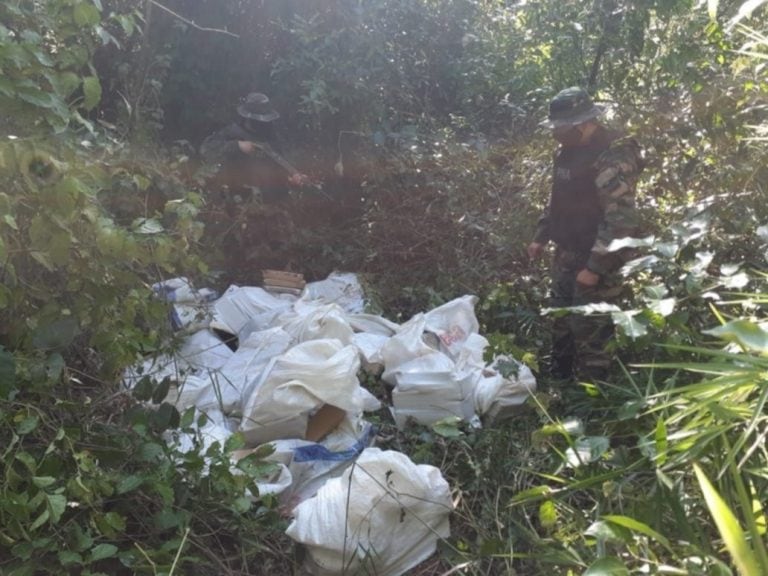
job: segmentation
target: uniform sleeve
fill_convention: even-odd
[[[230,158],[234,157],[241,153],[237,141],[228,139],[220,133],[216,133],[207,137],[203,142],[200,149],[200,153],[205,162],[211,164],[219,164]]]
[[[622,238],[637,233],[640,224],[635,201],[637,179],[644,166],[641,149],[638,143],[633,139],[623,139],[613,143],[610,148],[599,157],[596,163],[597,173],[595,181],[600,205],[603,211],[603,219],[598,228],[598,233],[586,266],[590,270],[601,275],[610,272],[616,261],[615,254],[608,252],[608,247],[614,239]]]

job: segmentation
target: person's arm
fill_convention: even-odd
[[[616,261],[607,250],[613,240],[633,234],[638,229],[639,219],[635,204],[635,196],[637,179],[644,166],[641,150],[637,142],[631,138],[615,142],[599,159],[596,164],[597,170],[596,183],[599,203],[603,211],[603,219],[598,228],[598,233],[586,266],[587,270],[597,275],[603,275],[611,272],[611,264]]]
[[[238,140],[229,136],[226,131],[220,131],[207,137],[203,142],[200,148],[200,152],[203,159],[212,164],[218,164],[223,162],[228,159],[236,157],[244,152]]]

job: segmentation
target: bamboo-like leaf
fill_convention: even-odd
[[[751,548],[748,543],[744,532],[733,513],[698,465],[694,463],[694,470],[703,493],[708,509],[712,515],[719,532],[741,575],[746,576],[760,576],[757,561]]]
[[[646,524],[643,523],[630,517],[618,515],[605,515],[602,519],[614,523],[645,535],[657,541],[669,550],[670,548],[670,544],[669,540]]]

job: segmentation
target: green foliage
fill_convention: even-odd
[[[269,533],[268,525],[281,525],[271,500],[246,496],[259,493],[255,482],[270,476],[275,465],[262,460],[264,454],[255,454],[233,465],[230,453],[239,446],[231,441],[225,446],[215,443],[202,452],[203,441],[196,426],[205,418],[192,410],[180,416],[170,404],[160,404],[158,409],[132,405],[130,398],[101,393],[95,398],[87,397],[73,378],[53,392],[20,395],[16,400],[0,400],[0,438],[3,442],[3,479],[0,483],[0,537],[5,551],[0,556],[3,574],[61,574],[75,569],[82,574],[113,573],[154,574],[188,573],[192,565],[201,570],[235,541]],[[167,443],[170,434],[187,434],[196,446],[187,450]],[[32,379],[24,379],[25,389],[41,387]],[[217,567],[229,561],[225,557],[215,559]],[[22,364],[37,362],[27,357]]]

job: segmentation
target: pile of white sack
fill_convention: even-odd
[[[333,575],[360,568],[382,575],[401,575],[434,553],[438,539],[449,536],[449,516],[453,507],[448,486],[438,468],[414,464],[405,454],[371,448],[376,433],[363,414],[380,409],[381,403],[359,383],[360,372],[378,373],[393,388],[391,412],[399,428],[411,420],[427,425],[456,416],[477,425],[512,415],[535,389],[535,379],[527,367],[511,358],[500,356],[487,364],[482,357],[489,342],[480,334],[474,308],[477,298],[466,295],[399,325],[379,316],[364,313],[364,293],[355,275],[335,273],[322,281],[307,284],[300,296],[270,293],[261,288],[232,286],[220,297],[208,289],[196,290],[184,277],[153,286],[157,295],[171,303],[171,322],[183,337],[177,352],[140,362],[125,373],[125,383],[130,389],[147,376],[158,382],[167,376],[174,382],[167,400],[181,412],[193,407],[207,414],[207,423],[198,433],[204,449],[240,431],[250,450],[269,442],[275,451],[267,458],[277,463],[281,474],[258,486],[261,494],[278,494],[294,515],[286,534],[308,549],[308,567],[313,574]],[[193,438],[183,434],[167,435],[180,451],[198,450]],[[222,333],[238,337],[235,352],[219,337]],[[247,449],[232,456],[237,459],[251,452]]]

